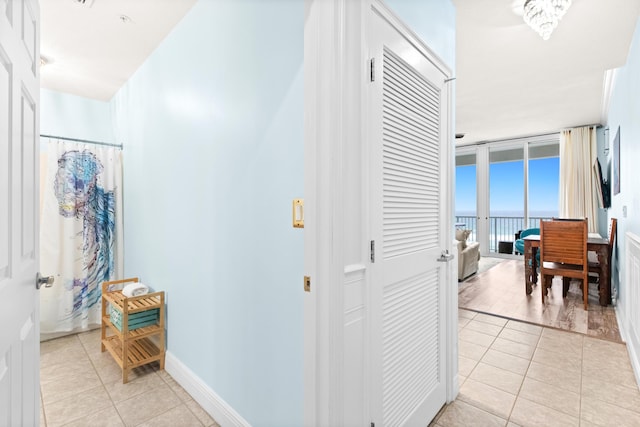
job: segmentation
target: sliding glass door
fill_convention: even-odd
[[[528,190],[529,195],[528,200],[528,217],[527,228],[539,228],[540,220],[559,216],[559,144],[552,141],[529,145],[528,180]]]
[[[478,241],[477,230],[477,179],[476,156],[476,152],[471,152],[467,154],[461,154],[456,156],[456,191],[455,195],[456,215],[456,227],[472,230],[468,240],[473,241]]]
[[[522,227],[525,215],[525,176],[524,147],[522,143],[514,147],[501,145],[489,147],[489,248],[489,252],[493,253],[512,254],[516,234]]]
[[[522,230],[539,226],[540,219],[558,216],[559,170],[559,142],[558,135],[546,136],[460,147],[456,151],[456,227],[472,230],[470,238],[480,242],[481,253],[486,256],[514,257],[514,243]]]

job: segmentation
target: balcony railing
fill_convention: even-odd
[[[528,223],[525,227],[525,221],[524,217],[489,217],[490,226],[489,237],[489,244],[490,252],[498,252],[499,241],[514,242],[516,238],[516,233],[522,230],[530,228],[539,228],[541,220],[551,219],[551,217],[529,217]],[[478,241],[477,230],[477,216],[456,216],[456,223],[458,228],[466,229],[471,231],[468,241]]]

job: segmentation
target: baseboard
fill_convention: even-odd
[[[251,427],[250,423],[243,418],[226,402],[219,396],[195,374],[168,350],[165,357],[165,369],[174,379],[179,384],[192,396],[194,400],[222,426]]]
[[[621,338],[626,344],[627,350],[636,380],[636,384],[640,385],[640,368],[639,349],[634,338],[636,336],[626,328],[628,324],[626,317],[626,313],[617,305],[615,309],[616,313],[616,317]]]

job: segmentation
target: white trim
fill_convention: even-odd
[[[560,132],[561,131],[543,134],[534,134],[530,135],[504,139],[482,141],[467,143],[456,143],[456,150],[460,150],[466,148],[471,149],[471,148],[483,145],[498,146],[501,144],[509,145],[517,143],[538,143],[559,142],[560,138]]]
[[[342,371],[344,324],[343,298],[344,252],[343,242],[344,216],[340,203],[344,195],[343,180],[344,167],[342,155],[348,129],[358,125],[345,119],[344,111],[350,95],[343,89],[348,78],[345,72],[350,44],[353,40],[354,29],[359,28],[352,15],[346,13],[351,0],[306,0],[304,73],[305,77],[305,201],[306,205],[304,274],[311,275],[311,291],[304,296],[304,425],[342,425],[343,377]]]
[[[446,270],[445,305],[446,314],[442,317],[446,323],[445,332],[445,366],[446,399],[447,403],[453,402],[457,396],[459,391],[458,375],[459,371],[458,342],[458,285],[457,276],[459,259],[449,263]],[[443,242],[449,242],[445,249],[454,254],[454,230],[453,219],[455,215],[455,159],[456,155],[455,148],[455,132],[454,128],[455,120],[454,106],[455,102],[455,80],[448,80],[446,85],[447,89],[448,104],[447,119],[449,124],[448,129],[446,156],[444,161],[447,165],[448,174],[443,205],[447,207],[448,212],[447,221],[443,228],[449,232],[445,234]]]
[[[601,123],[608,123],[608,115],[610,104],[610,102],[614,86],[617,73],[617,69],[607,69],[605,73],[603,80],[603,93],[601,109],[601,117],[600,119]]]
[[[621,337],[621,340],[626,343],[627,352],[629,357],[637,384],[640,384],[640,361],[638,352],[635,345],[634,345],[628,341],[629,333],[626,328],[627,320],[623,311],[619,304],[615,308],[617,322]]]
[[[344,267],[344,275],[347,279],[353,276],[358,276],[358,279],[360,279],[360,276],[364,276],[366,272],[367,268],[365,265],[361,264],[352,264]]]
[[[215,419],[218,424],[225,426],[250,427],[252,425],[241,416],[225,401],[218,395],[200,378],[168,350],[165,356],[165,371],[170,374],[179,385],[183,387],[206,412]]]
[[[437,68],[443,74],[445,82],[453,77],[451,70],[441,57],[428,47],[422,39],[409,27],[381,0],[372,0],[371,9],[401,33],[405,39]]]
[[[636,314],[636,308],[635,303],[638,298],[638,294],[634,291],[634,295],[632,295],[631,287],[636,287],[639,283],[632,283],[634,278],[631,269],[632,245],[636,247],[640,247],[640,236],[628,231],[625,234],[625,258],[622,267],[624,271],[624,284],[626,292],[624,294],[624,301],[619,301],[615,308],[621,339],[625,342],[637,383],[640,384],[640,325],[637,324],[640,317]]]

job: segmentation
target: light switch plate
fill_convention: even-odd
[[[304,228],[304,199],[293,199],[293,228]]]

